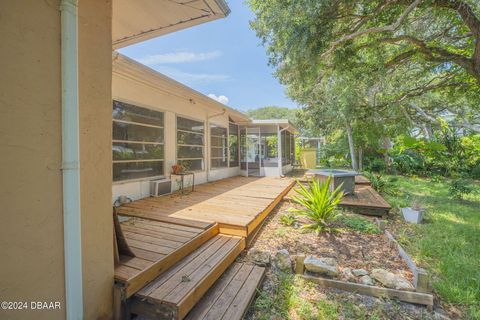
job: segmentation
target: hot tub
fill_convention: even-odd
[[[316,170],[310,170],[306,173],[322,182],[326,181],[329,176],[331,177],[330,190],[332,191],[341,185],[341,190],[346,194],[353,194],[355,190],[355,176],[359,174],[353,171],[331,169],[320,169]]]

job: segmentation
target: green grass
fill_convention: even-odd
[[[399,177],[391,183],[399,190],[395,196],[385,195],[386,198],[393,207],[404,207],[409,206],[414,198],[418,199],[427,209],[425,223],[420,225],[404,224],[396,231],[396,235],[401,243],[406,246],[407,250],[420,265],[430,271],[433,276],[432,280],[434,289],[442,301],[460,308],[464,311],[466,319],[480,319],[480,187],[478,183],[473,186],[474,193],[467,195],[464,200],[457,200],[450,197],[448,180],[414,178],[404,177]],[[401,214],[397,210],[395,214]]]

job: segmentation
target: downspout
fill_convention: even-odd
[[[80,191],[79,131],[78,75],[77,20],[77,0],[61,0],[61,47],[62,123],[62,159],[63,193],[64,244],[66,311],[66,318],[70,320],[83,319],[83,288],[82,265],[81,226]]]

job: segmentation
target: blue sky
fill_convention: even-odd
[[[221,95],[220,101],[230,106],[243,111],[250,109],[254,109],[269,105],[275,105],[293,108],[297,105],[286,97],[283,86],[272,76],[273,70],[268,64],[268,59],[264,47],[260,45],[260,41],[249,27],[249,21],[253,18],[253,14],[243,0],[234,0],[227,2],[232,11],[227,18],[207,23],[147,41],[119,50],[122,53],[158,71],[207,95],[213,95],[218,99]]]

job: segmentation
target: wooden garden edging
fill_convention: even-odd
[[[319,284],[323,286],[358,293],[365,295],[381,298],[381,297],[396,298],[401,301],[424,305],[430,310],[433,308],[433,295],[424,293],[391,289],[382,287],[372,286],[349,282],[308,275],[301,275],[302,278]]]
[[[431,292],[431,288],[426,270],[422,268],[419,268],[394,237],[389,231],[384,228],[384,224],[377,217],[375,220],[379,228],[383,230],[389,241],[390,245],[395,246],[401,258],[404,260],[414,276],[413,283],[416,292],[428,293]]]
[[[431,291],[428,279],[428,273],[423,269],[418,267],[401,246],[395,239],[391,233],[384,229],[383,223],[377,218],[375,220],[377,224],[385,233],[391,245],[396,247],[400,256],[404,259],[414,276],[413,284],[416,291],[406,291],[367,285],[315,276],[304,274],[305,268],[304,264],[305,256],[299,255],[295,257],[295,272],[300,275],[303,279],[314,282],[323,286],[375,297],[381,297],[396,298],[401,301],[428,306],[428,310],[433,310],[433,295],[429,293]]]

